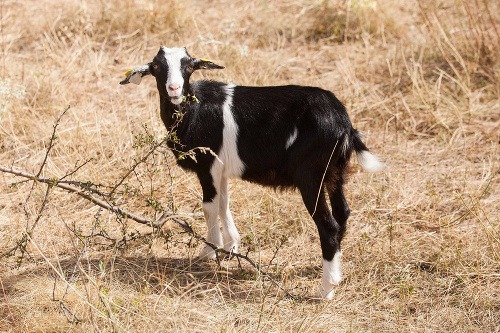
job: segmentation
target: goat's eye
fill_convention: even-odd
[[[160,67],[156,64],[152,64],[154,65],[152,66],[154,70],[158,70],[159,68]]]

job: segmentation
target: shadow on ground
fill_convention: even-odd
[[[48,264],[38,264],[30,267],[20,268],[18,272],[3,279],[6,295],[19,291],[15,285],[27,278],[46,276],[54,279],[61,283],[61,276],[73,283],[87,283],[89,279],[98,280],[105,285],[114,285],[132,289],[138,292],[152,294],[158,294],[164,292],[167,287],[179,294],[190,290],[205,291],[209,292],[215,288],[225,297],[248,300],[253,298],[257,299],[262,296],[263,288],[262,283],[273,285],[268,279],[262,279],[254,268],[243,261],[239,262],[234,257],[230,260],[212,261],[203,261],[187,258],[168,258],[126,256],[128,257],[118,256],[110,258],[100,257],[88,259],[67,258],[51,263],[59,271],[59,275]],[[313,278],[319,274],[315,267],[302,267],[298,273]],[[274,285],[274,288],[264,288],[271,293],[267,296],[279,296],[286,294]],[[271,276],[278,284],[282,279],[281,272],[274,272]],[[204,293],[197,293],[202,298]],[[299,299],[305,299],[301,295]]]

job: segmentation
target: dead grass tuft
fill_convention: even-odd
[[[380,8],[379,2],[368,0],[357,0],[355,1],[323,1],[315,6],[310,8],[305,14],[303,18],[304,25],[307,27],[305,30],[306,39],[316,42],[320,41],[324,42],[341,43],[352,41],[366,40],[372,38],[392,38],[401,36],[401,32],[399,31],[393,18],[386,15],[384,8]]]

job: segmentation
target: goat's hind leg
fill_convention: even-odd
[[[344,236],[346,230],[346,226],[347,220],[350,215],[350,209],[344,195],[343,189],[343,185],[344,181],[341,177],[336,183],[334,187],[327,185],[328,193],[332,209],[332,213],[334,218],[337,222],[339,226],[339,231],[337,239],[339,246],[337,251],[334,256],[334,264],[333,270],[338,273],[338,283],[341,279],[341,261],[340,259],[342,254],[340,244]]]
[[[330,211],[326,201],[323,185],[320,181],[312,184],[305,184],[299,187],[303,200],[318,229],[322,251],[323,265],[322,282],[319,289],[319,294],[322,298],[331,299],[334,294],[334,287],[339,284],[341,279],[340,264],[340,258],[341,254],[339,237],[340,233],[340,226],[335,219]]]
[[[344,172],[342,169],[339,173],[339,177],[335,182],[331,183],[325,184],[327,189],[331,205],[333,218],[337,223],[339,227],[336,239],[338,246],[334,255],[332,262],[325,264],[330,267],[330,270],[333,283],[336,284],[340,283],[342,278],[341,265],[341,258],[342,254],[341,247],[341,242],[344,236],[346,229],[346,224],[350,214],[350,210],[343,192],[344,176]]]

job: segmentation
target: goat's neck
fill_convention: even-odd
[[[171,103],[169,97],[160,97],[160,115],[163,122],[168,131],[175,129],[173,128],[178,122],[178,117],[175,115],[181,112],[182,107],[182,103],[181,105],[175,105]]]
[[[160,112],[161,118],[164,124],[168,131],[175,130],[175,127],[177,127],[182,119],[184,113],[189,106],[191,102],[196,99],[192,91],[191,87],[189,87],[183,97],[183,101],[181,104],[177,105],[172,104],[168,95],[160,96]]]

